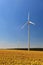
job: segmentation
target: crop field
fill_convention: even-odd
[[[43,65],[43,51],[34,51],[22,50],[0,50],[0,65]]]

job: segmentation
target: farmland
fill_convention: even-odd
[[[0,65],[43,65],[43,51],[34,51],[22,50],[0,50]]]

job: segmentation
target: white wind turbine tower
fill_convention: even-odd
[[[28,14],[28,21],[20,28],[22,29],[26,26],[24,25],[28,25],[28,50],[30,50],[30,24],[31,24],[35,25],[36,24],[30,21],[29,12]]]

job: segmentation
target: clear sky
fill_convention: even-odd
[[[31,46],[29,47],[41,47],[42,49],[43,45],[43,0],[0,0],[0,48],[5,48],[14,47],[12,48],[19,47],[28,47],[28,37],[27,24],[24,28],[24,29],[21,30],[20,28],[28,19],[28,11],[30,15],[30,20],[36,24],[35,26],[31,25],[30,26],[30,44]]]

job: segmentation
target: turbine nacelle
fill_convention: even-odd
[[[32,24],[34,25],[36,24],[30,21],[28,21],[28,24]]]

